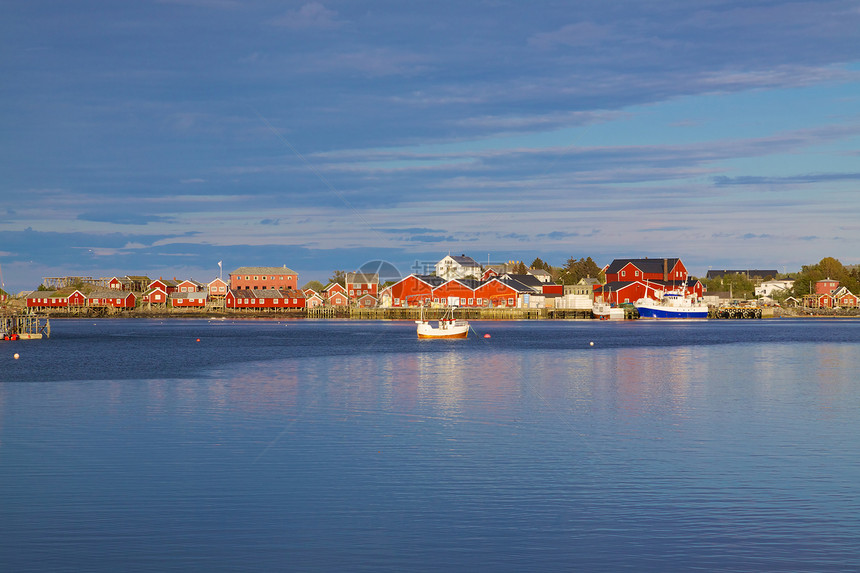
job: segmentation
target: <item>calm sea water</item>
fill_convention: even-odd
[[[796,320],[677,322],[474,322],[475,336],[465,341],[419,341],[410,322],[54,320],[51,340],[0,343],[0,571],[860,571],[860,321]]]

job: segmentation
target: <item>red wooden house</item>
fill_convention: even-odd
[[[187,279],[180,282],[176,285],[176,292],[185,293],[193,293],[203,291],[207,286],[199,282],[192,279]]]
[[[87,295],[86,305],[92,308],[113,308],[125,310],[135,308],[136,300],[134,293],[130,292],[126,292],[118,293],[112,292],[113,289],[94,291]]]
[[[833,294],[835,306],[846,308],[857,308],[860,304],[860,297],[852,293],[845,287],[841,287]]]
[[[241,267],[230,273],[230,290],[297,290],[298,274],[285,266],[281,267]]]
[[[87,306],[87,296],[79,290],[74,290],[70,292],[65,290],[58,291],[35,291],[27,296],[26,302],[27,308],[37,310],[84,308]]]
[[[142,302],[151,305],[166,305],[169,295],[162,287],[156,287],[150,289],[143,293],[142,298]]]
[[[349,306],[349,299],[347,295],[345,287],[336,282],[328,285],[324,288],[322,295],[327,305],[332,306]]]
[[[305,295],[301,291],[291,290],[263,289],[253,290],[247,289],[235,290],[231,289],[226,295],[225,304],[227,309],[248,310],[284,310],[305,308]]]
[[[174,308],[184,308],[201,309],[206,308],[207,303],[208,293],[204,291],[200,291],[198,292],[174,292],[169,295],[170,306]]]
[[[372,295],[368,294],[364,294],[357,298],[355,302],[357,307],[362,308],[373,308],[377,306],[378,302],[377,298]]]
[[[475,290],[476,306],[503,307],[516,307],[519,296],[519,291],[510,284],[508,284],[497,278],[493,278],[478,286]]]
[[[433,300],[433,289],[445,283],[444,279],[431,275],[417,275],[413,274],[404,278],[387,288],[390,289],[391,302],[391,306],[398,307],[420,306]]]
[[[175,280],[159,278],[149,283],[147,291],[158,289],[162,290],[167,295],[177,291],[177,287],[178,281]]]
[[[640,280],[672,282],[682,282],[687,280],[688,273],[686,268],[679,258],[650,259],[615,259],[605,270],[606,282],[622,282]]]
[[[222,298],[226,297],[228,291],[228,287],[227,283],[220,278],[216,278],[210,282],[207,286],[208,292],[210,298]]]
[[[107,287],[113,290],[118,290],[129,291],[133,290],[132,285],[132,281],[127,277],[113,277],[108,283]]]
[[[324,305],[324,300],[321,294],[317,292],[312,289],[305,289],[303,292],[305,296],[306,304],[306,308],[316,308]]]
[[[646,259],[616,259],[605,269],[606,284],[596,287],[594,293],[594,299],[606,301],[618,304],[632,303],[641,298],[659,298],[663,292],[679,289],[698,298],[704,295],[704,287],[700,281],[689,279],[687,269],[679,258]]]
[[[374,297],[378,297],[379,281],[379,275],[374,273],[346,273],[345,283],[346,293],[350,300],[355,300],[365,295],[369,294]]]
[[[451,279],[433,289],[432,294],[432,301],[437,304],[446,305],[467,307],[472,307],[476,306],[475,299],[475,288],[479,287],[479,282],[473,279]]]
[[[839,281],[832,279],[828,278],[822,280],[816,281],[815,286],[815,294],[832,294],[838,289],[840,284]]]

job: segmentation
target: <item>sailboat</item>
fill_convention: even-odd
[[[470,327],[468,321],[454,318],[454,307],[448,307],[443,317],[439,319],[435,325],[424,319],[424,308],[422,305],[420,320],[415,321],[417,325],[417,334],[418,338],[435,339],[441,338],[452,339],[462,339],[467,338]]]

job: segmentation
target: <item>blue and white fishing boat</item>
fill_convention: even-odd
[[[661,293],[658,291],[654,294],[661,294],[660,299],[656,300],[648,298],[642,298],[635,302],[634,306],[638,311],[640,318],[651,319],[708,319],[708,304],[698,302],[692,297],[680,291],[673,291]]]

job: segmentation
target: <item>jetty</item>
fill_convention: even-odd
[[[593,319],[593,313],[591,309],[584,310],[533,308],[477,308],[461,307],[456,310],[457,318],[469,320],[530,320],[553,319]],[[418,320],[421,316],[421,309],[417,307],[408,307],[360,308],[354,307],[349,309],[349,318],[371,320]],[[424,309],[424,317],[428,320],[438,320],[447,310],[443,307]]]
[[[0,340],[26,340],[46,338],[50,338],[50,321],[46,316],[26,313],[22,314],[11,312],[5,312],[0,315]]]

